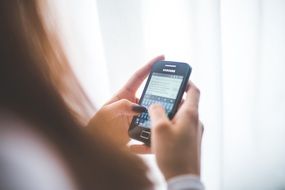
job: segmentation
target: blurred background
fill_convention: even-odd
[[[58,30],[63,41],[72,65],[85,90],[91,99],[98,108],[115,93],[138,68],[155,55],[164,54],[167,60],[180,61],[189,63],[193,68],[191,79],[201,90],[200,116],[205,126],[202,157],[202,179],[207,189],[216,190],[252,190],[285,189],[285,53],[285,0],[279,0],[132,0],[52,0],[51,4],[57,19]],[[151,169],[150,175],[157,185],[157,189],[164,189],[165,185],[155,163],[153,155],[143,156]]]

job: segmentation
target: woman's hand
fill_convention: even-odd
[[[190,83],[187,93],[186,99],[183,103],[173,119],[170,121],[165,113],[164,109],[159,105],[152,105],[149,109],[149,111],[152,123],[152,150],[156,156],[157,163],[165,178],[168,179],[175,176],[186,174],[191,174],[200,176],[200,160],[201,142],[203,130],[202,124],[199,120],[198,108],[200,92],[193,83]]]
[[[105,134],[108,138],[121,146],[125,146],[129,142],[128,129],[132,120],[133,116],[137,115],[141,112],[137,104],[138,100],[135,95],[137,90],[143,81],[149,73],[154,63],[161,60],[164,60],[164,56],[157,56],[146,64],[146,65],[134,73],[134,74],[122,88],[98,111],[95,115],[90,121],[88,125],[89,130],[92,134],[99,130]]]
[[[114,141],[114,143],[120,146],[124,146],[128,143],[129,139],[127,131],[133,116],[140,114],[139,113],[136,108],[138,105],[130,101],[125,99],[121,99],[121,100],[116,101],[103,106],[100,110],[99,109],[93,118],[92,118],[88,125],[89,129],[92,133],[96,133],[98,129],[99,131],[100,129],[101,134],[105,135],[109,140]]]
[[[159,61],[164,60],[164,55],[161,55],[156,57],[151,60],[144,66],[135,72],[133,75],[123,87],[116,93],[114,97],[105,104],[106,105],[122,99],[125,99],[135,103],[138,103],[138,98],[136,98],[135,94],[141,84],[148,75],[149,74],[153,64]]]

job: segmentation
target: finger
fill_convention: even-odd
[[[188,105],[186,106],[194,106],[198,108],[200,96],[200,90],[196,87],[194,83],[190,81],[190,85],[187,91],[186,101],[185,101]]]
[[[180,104],[179,105],[179,109],[185,101],[184,93],[183,92],[183,97]],[[187,92],[190,87],[190,82],[189,80],[185,89],[185,92]]]
[[[179,105],[178,110],[180,109],[183,104],[184,104],[185,100],[184,94],[183,93],[183,97]],[[185,89],[185,94],[187,92],[190,87],[190,82],[189,80]]]
[[[161,56],[158,56],[149,61],[147,64],[137,71],[135,73],[128,81],[118,93],[110,100],[106,103],[104,104],[106,105],[110,104],[123,98],[125,98],[135,102],[138,103],[138,99],[134,97],[135,94],[137,90],[143,81],[149,73],[152,67],[152,65],[158,61],[164,60],[164,55],[159,55]],[[130,94],[129,93],[126,97],[126,92],[129,92]]]
[[[199,124],[201,127],[201,139],[204,133],[204,124],[200,121],[199,120]]]
[[[193,84],[195,83],[190,82],[186,94],[187,92],[186,98],[182,106],[181,105],[181,109],[179,109],[177,113],[178,115],[183,112],[185,112],[185,109],[189,109],[194,110],[192,109],[198,110],[199,100],[200,96],[200,92],[198,88]]]
[[[131,145],[130,144],[129,149],[132,153],[139,154],[151,154],[152,152],[151,153],[151,148],[145,145]]]
[[[162,55],[158,56],[149,61],[147,64],[135,72],[133,76],[129,79],[127,83],[124,87],[127,91],[134,93],[135,93],[143,81],[149,73],[151,69],[153,64],[157,62],[165,59],[164,56],[165,55]]]
[[[146,110],[144,109],[146,108],[142,109],[143,107],[130,101],[125,99],[120,99],[122,100],[117,101],[106,106],[106,108],[111,110],[113,112],[117,112],[119,114],[130,116],[134,116],[139,114]]]
[[[192,82],[188,81],[186,86],[185,91],[186,92],[189,90],[191,83]]]
[[[151,119],[151,123],[154,128],[154,132],[158,130],[163,130],[167,129],[170,125],[170,122],[165,112],[165,111],[161,105],[157,104],[152,104],[154,105],[151,105],[148,111]]]
[[[182,105],[183,103],[184,105],[185,99],[184,94],[183,92],[183,97],[179,105],[178,109],[180,109]],[[190,87],[190,82],[189,80],[186,86],[185,91],[186,93]]]
[[[182,99],[180,104],[179,105],[178,109],[180,109],[183,104],[184,104],[185,100],[186,99]]]
[[[200,93],[199,89],[193,84],[195,83],[190,82],[190,85],[187,91],[186,99],[185,100],[183,104],[182,104],[175,117],[174,120],[178,122],[198,122],[199,117],[198,113],[198,109]]]

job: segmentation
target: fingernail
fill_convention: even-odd
[[[138,105],[134,105],[133,107],[132,105],[132,109],[133,111],[138,113],[147,112],[147,108],[143,106]]]

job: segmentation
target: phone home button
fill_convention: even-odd
[[[141,138],[148,139],[150,138],[150,132],[148,131],[142,130],[140,136]]]

